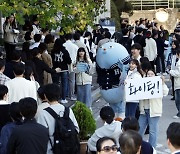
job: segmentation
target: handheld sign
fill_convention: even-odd
[[[125,94],[126,102],[128,102],[138,100],[148,99],[155,98],[159,98],[163,97],[162,90],[162,80],[160,76],[155,76],[157,77],[150,77],[134,79],[128,79],[126,80],[125,89]]]

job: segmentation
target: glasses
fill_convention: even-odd
[[[116,145],[112,145],[114,146],[107,146],[103,147],[101,151],[108,152],[110,152],[112,150],[113,151],[117,151],[117,149],[118,149]]]

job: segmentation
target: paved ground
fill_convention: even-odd
[[[170,100],[172,96],[171,95],[171,88],[170,91],[169,95],[163,98],[163,114],[161,118],[160,117],[159,128],[158,138],[157,153],[160,154],[169,154],[170,152],[167,146],[166,139],[166,130],[168,126],[171,122],[180,122],[180,119],[174,119],[172,118],[176,113],[177,112],[174,101]],[[92,107],[93,113],[93,115],[96,120],[97,127],[99,127],[103,124],[99,117],[99,112],[102,107],[109,104],[100,96],[100,89],[99,89],[97,84],[96,83],[96,76],[94,76],[93,79],[92,93],[93,101]],[[171,85],[171,84],[168,78],[170,77],[166,76],[166,83],[170,89]],[[69,106],[70,106],[75,103],[73,101],[69,101],[71,102],[66,105]],[[148,140],[148,135],[144,135],[144,140]]]

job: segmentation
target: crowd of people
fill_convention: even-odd
[[[15,15],[7,17],[3,26],[4,30],[4,46],[6,53],[6,58],[1,52],[0,65],[0,128],[1,132],[0,137],[0,153],[4,154],[19,153],[17,154],[33,153],[52,154],[53,152],[55,125],[55,120],[45,109],[49,107],[61,117],[65,111],[64,104],[68,104],[68,100],[83,102],[92,112],[92,97],[91,92],[92,80],[92,76],[95,72],[96,54],[101,46],[106,43],[115,41],[126,48],[131,58],[124,85],[127,79],[140,79],[146,77],[152,77],[159,75],[170,75],[172,83],[172,93],[178,112],[173,118],[180,119],[180,28],[179,24],[171,35],[161,24],[160,29],[157,23],[141,18],[131,25],[126,20],[122,21],[121,28],[121,32],[115,32],[112,36],[108,29],[99,25],[91,32],[87,31],[83,32],[77,31],[73,33],[68,33],[58,37],[54,36],[48,28],[39,28],[39,22],[37,16],[33,16],[32,25],[27,20],[22,28],[23,40],[22,48],[17,47],[18,38],[20,31],[17,26]],[[126,102],[125,109],[125,118],[122,122],[117,120],[115,111],[109,106],[103,107],[100,111],[100,117],[105,122],[103,126],[97,129],[88,141],[88,152],[101,154],[105,153],[138,154],[152,154],[156,153],[158,126],[159,119],[162,115],[162,98],[138,100]],[[167,130],[167,135],[168,145],[172,153],[180,152],[180,123],[171,123]],[[71,108],[68,115],[75,127],[77,133],[81,131]],[[162,76],[162,88],[163,96],[167,95],[169,90]],[[149,139],[146,143],[142,138],[146,130],[149,125]]]

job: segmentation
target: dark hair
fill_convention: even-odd
[[[111,33],[107,31],[106,31],[104,35],[104,37],[110,39],[111,37]]]
[[[156,73],[155,70],[151,68],[152,69],[148,69],[146,73],[146,77],[147,77],[147,73],[150,71],[152,71],[155,75],[156,77]]]
[[[147,39],[148,37],[148,39],[151,38],[152,33],[150,32],[152,31],[146,31],[145,35]]]
[[[65,39],[67,40],[71,40],[72,39],[72,35],[73,34],[69,33],[65,35]]]
[[[141,56],[140,61],[141,64],[145,62],[150,62],[148,58],[146,57],[142,57]]]
[[[60,53],[58,52],[65,49],[63,45],[64,43],[62,39],[59,38],[57,39],[56,40],[53,47],[52,52],[53,53]]]
[[[122,32],[123,36],[126,35],[128,35],[126,34],[130,31],[126,28],[125,28],[121,30],[123,31]]]
[[[75,33],[73,36],[74,40],[77,41],[75,40],[80,40],[80,36],[82,36],[78,33]]]
[[[146,72],[151,69],[152,69],[151,63],[147,61],[148,62],[145,62],[141,63],[141,69],[145,72]]]
[[[143,28],[141,27],[137,27],[136,32],[138,33],[142,33],[143,32]]]
[[[142,72],[141,67],[138,60],[136,59],[131,59],[129,63],[131,63],[131,62],[135,64],[137,66],[137,70],[141,75],[142,77]]]
[[[103,137],[99,139],[98,139],[96,143],[96,148],[98,153],[99,152],[102,150],[102,146],[103,142],[110,140],[115,143],[113,144],[116,144],[116,142],[113,138],[107,137]]]
[[[25,65],[23,63],[19,62],[13,65],[13,71],[15,75],[22,75],[25,71]]]
[[[40,42],[41,38],[41,34],[35,34],[34,37],[34,41],[36,42]]]
[[[47,46],[46,43],[43,43],[41,42],[38,47],[39,51],[40,55],[41,54],[46,50],[47,50]]]
[[[44,43],[46,43],[47,44],[55,42],[54,41],[54,36],[52,34],[48,34],[45,36]]]
[[[136,118],[132,117],[127,117],[122,121],[122,125],[121,126],[124,131],[131,130],[139,131],[139,127],[140,129],[138,121]]]
[[[16,21],[14,14],[9,15],[11,16],[6,17],[5,22],[6,26],[8,24],[8,20],[9,20],[12,15],[14,18],[13,23],[12,21],[11,25],[13,29],[17,28]]]
[[[140,44],[139,43],[135,43],[131,46],[131,50],[134,49],[141,50],[142,48]]]
[[[110,106],[107,106],[103,107],[100,111],[100,116],[106,123],[111,124],[114,119],[115,115],[114,111]]]
[[[34,58],[35,57],[40,53],[40,51],[38,47],[34,47],[36,48],[31,49],[31,52]]]
[[[25,34],[24,38],[27,42],[28,41],[32,39],[31,36],[31,31],[27,31]]]
[[[84,37],[86,37],[90,36],[90,38],[92,38],[92,34],[88,31],[86,33],[85,31]]]
[[[174,34],[174,35],[177,41],[178,40],[180,43],[180,35],[178,34]]]
[[[12,119],[16,122],[21,122],[22,118],[22,114],[21,116],[20,111],[19,103],[17,102],[12,102],[9,107],[9,114]]]
[[[25,66],[25,70],[24,75],[25,79],[30,80],[31,80],[30,77],[33,73],[33,71],[32,67],[28,66]]]
[[[136,131],[132,130],[128,130],[126,131],[120,135],[119,141],[120,145],[121,154],[136,154],[138,151],[142,143],[142,138],[140,134]]]
[[[44,89],[44,93],[46,97],[50,102],[54,101],[58,101],[60,98],[60,87],[56,84],[48,84],[46,85],[45,85]]]
[[[3,97],[6,96],[4,95],[8,93],[8,89],[7,86],[0,84],[0,100],[3,100]]]
[[[44,92],[45,86],[42,86],[38,88],[37,92],[40,99],[43,100],[45,99],[45,93]]]
[[[16,61],[21,59],[21,54],[23,53],[19,50],[14,50],[11,55],[11,59]]]
[[[87,61],[87,58],[85,49],[82,47],[80,47],[77,52],[77,58],[76,59],[78,63],[79,59],[79,52],[83,51],[84,53],[85,51],[84,57],[84,61],[88,62]]]
[[[176,53],[179,57],[180,54],[180,48],[177,48]]]
[[[178,122],[175,122],[171,123],[168,127],[166,132],[167,136],[167,140],[168,138],[170,142],[175,148],[178,148],[176,149],[180,148],[180,123]]]
[[[37,111],[37,101],[34,99],[30,97],[26,97],[26,98],[21,99],[19,102],[20,111],[23,117],[24,115],[25,119],[30,119],[34,118],[35,115]]]
[[[4,67],[6,63],[5,60],[0,58],[0,70]]]
[[[180,44],[180,42],[177,40],[173,40],[172,43],[174,43],[176,47],[175,49],[179,48]]]
[[[47,27],[46,28],[42,28],[41,31],[43,33],[50,31],[49,30]]]

